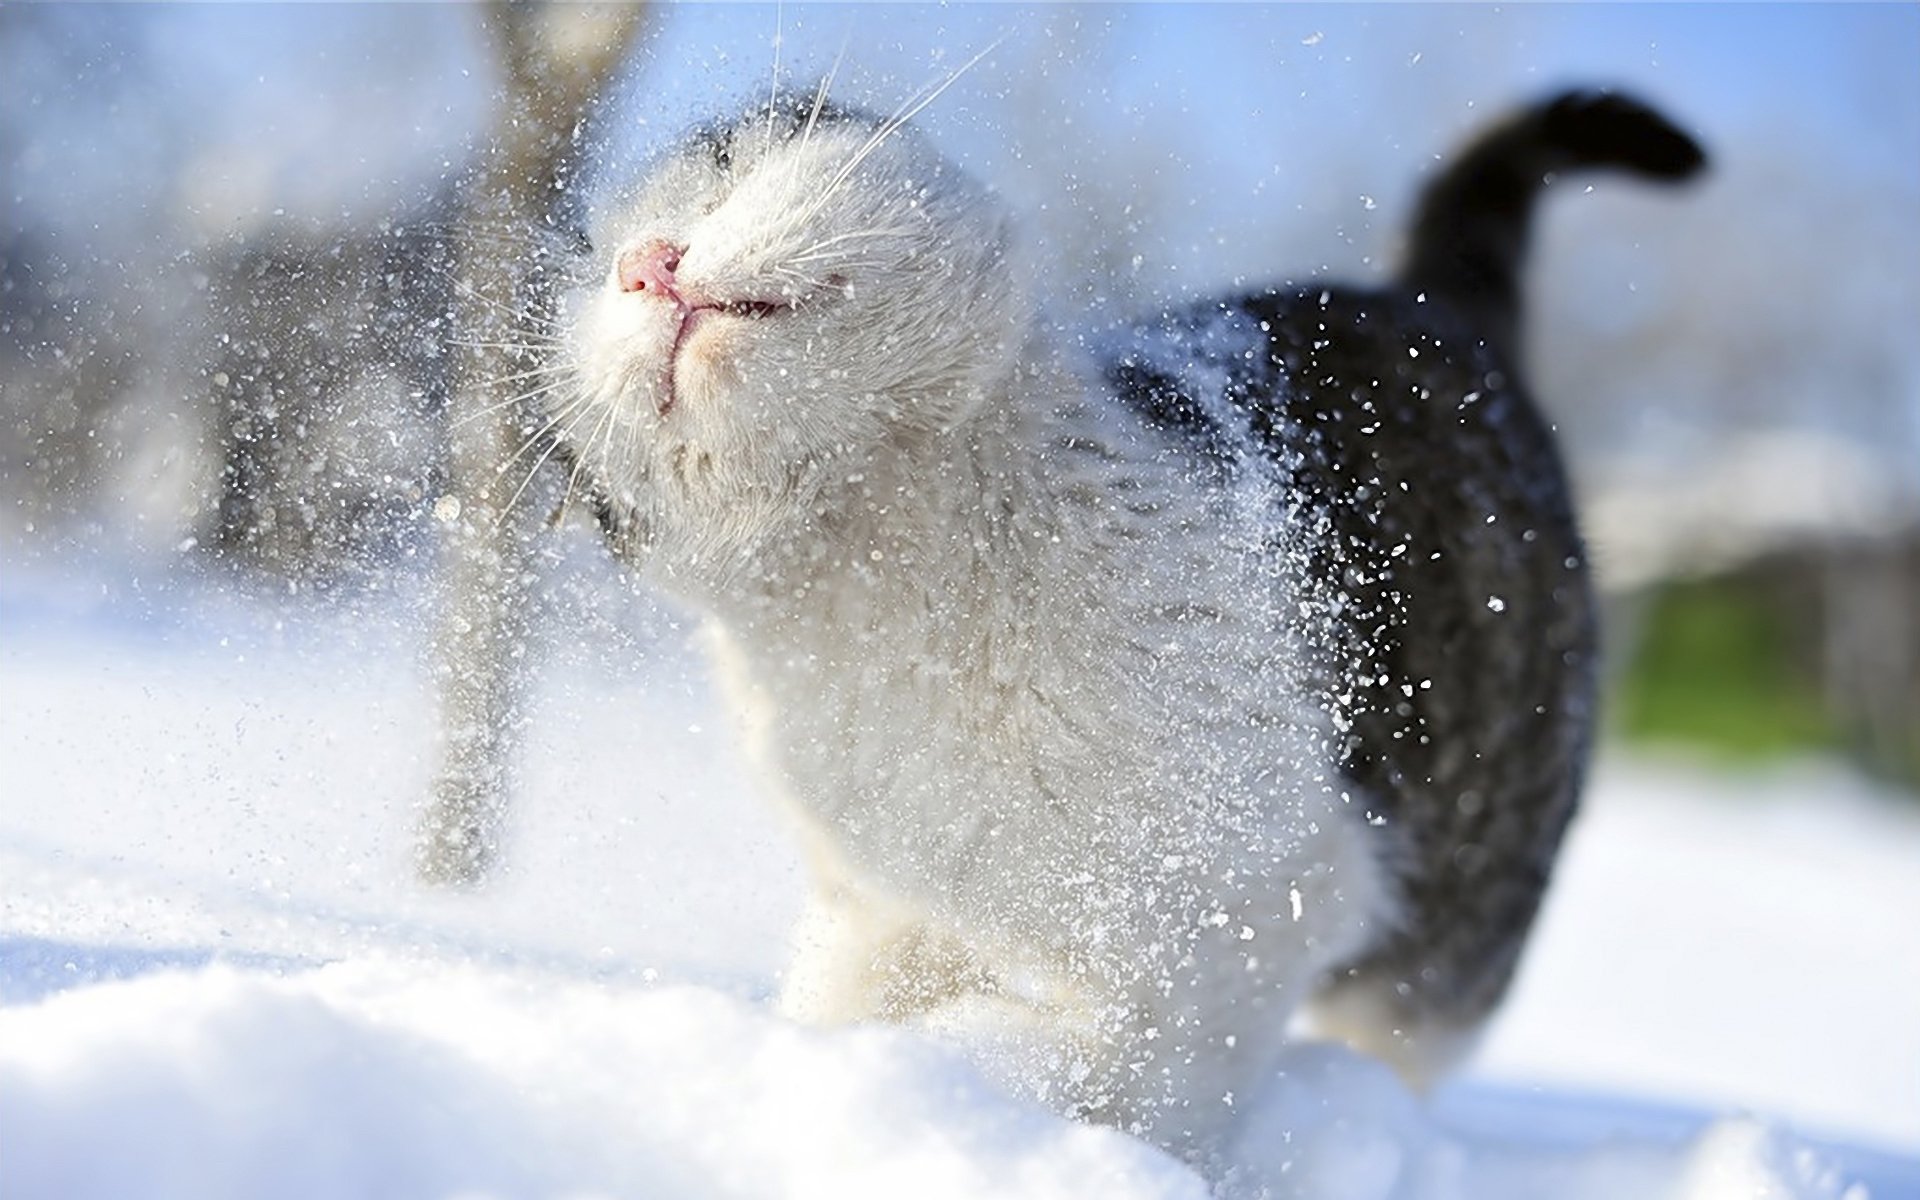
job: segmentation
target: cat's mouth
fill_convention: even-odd
[[[682,355],[697,330],[704,324],[713,320],[739,319],[757,321],[791,312],[795,306],[791,301],[741,299],[727,302],[703,301],[681,305],[679,323],[665,363],[664,382],[657,411],[663,418],[678,404],[677,379]]]

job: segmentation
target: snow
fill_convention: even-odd
[[[408,877],[408,826],[432,764],[432,708],[407,603],[252,602],[160,574],[145,583],[7,568],[0,576],[0,1196],[757,1196],[1205,1197],[1202,1176],[1124,1134],[1059,1118],[1026,1095],[1020,1045],[985,1031],[798,1028],[768,1009],[800,883],[784,832],[755,800],[731,738],[666,620],[635,648],[557,647],[536,701],[507,873],[476,895],[425,892]],[[1908,914],[1920,910],[1920,818],[1837,769],[1809,766],[1738,778],[1673,763],[1626,761],[1603,768],[1515,995],[1464,1078],[1420,1099],[1375,1063],[1333,1046],[1300,1046],[1247,1113],[1220,1196],[1358,1197],[1920,1197],[1920,949]]]
[[[97,987],[20,1012],[11,1023],[1,1115],[24,1147],[7,1177],[8,1195],[294,1196],[617,1193],[647,1195],[901,1194],[1075,1196],[1090,1184],[1107,1196],[1165,1196],[1192,1182],[1179,1167],[1115,1132],[1074,1125],[999,1098],[953,1053],[894,1030],[812,1031],[774,1021],[749,1004],[705,988],[592,983],[456,966],[360,961],[275,977],[221,966]]]

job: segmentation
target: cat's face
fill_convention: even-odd
[[[565,352],[581,386],[562,402],[567,444],[610,499],[654,525],[705,524],[736,539],[762,535],[817,502],[822,477],[854,471],[878,454],[899,453],[952,431],[1006,385],[1025,325],[1025,306],[1007,264],[1008,223],[1001,203],[931,150],[915,132],[873,118],[801,105],[798,111],[757,112],[692,138],[657,164],[630,201],[596,231],[599,279],[565,302]]]

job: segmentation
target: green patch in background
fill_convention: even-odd
[[[1729,579],[1674,582],[1664,585],[1648,600],[1629,667],[1613,688],[1613,729],[1631,741],[1682,743],[1725,759],[1746,760],[1837,749],[1842,739],[1824,706],[1818,683],[1807,663],[1814,613],[1797,613],[1783,598]]]

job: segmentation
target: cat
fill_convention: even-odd
[[[1505,990],[1580,789],[1595,713],[1595,616],[1566,478],[1518,371],[1519,277],[1535,195],[1552,175],[1597,166],[1679,181],[1705,163],[1695,142],[1641,102],[1606,92],[1572,92],[1530,107],[1476,140],[1425,191],[1406,268],[1389,287],[1284,286],[1187,304],[1084,349],[1039,318],[1014,214],[904,122],[827,104],[822,89],[701,129],[665,154],[593,232],[593,278],[563,299],[549,430],[618,553],[655,587],[704,615],[713,661],[804,847],[814,885],[780,1003],[797,1018],[937,1022],[972,1005],[1049,1034],[1045,1091],[1069,1112],[1122,1127],[1197,1162],[1212,1153],[1302,1018],[1424,1077],[1458,1054]]]

